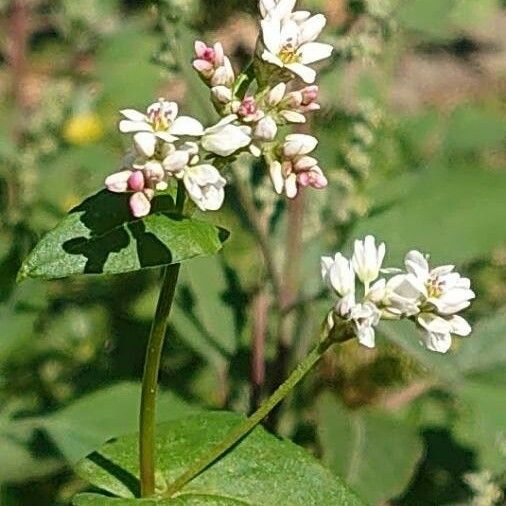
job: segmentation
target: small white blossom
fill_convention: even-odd
[[[326,24],[325,16],[321,14],[313,16],[298,23],[293,17],[284,17],[275,9],[261,21],[262,37],[264,49],[260,57],[265,61],[281,68],[285,68],[300,77],[307,83],[314,83],[316,76],[316,72],[306,65],[328,58],[331,54],[334,47],[328,44],[314,42]]]
[[[185,168],[183,177],[183,181],[190,197],[202,211],[211,210],[217,210],[222,206],[224,199],[224,188],[226,181],[215,167],[209,164],[203,164]]]
[[[318,165],[318,161],[314,157],[307,156],[316,146],[318,142],[317,139],[311,136],[302,134],[292,134],[287,136],[282,148],[282,155],[281,160],[274,159],[269,162],[269,169],[271,180],[276,192],[279,194],[285,193],[288,198],[293,198],[297,195],[299,186],[305,187],[310,186],[316,189],[321,189],[327,186],[328,182],[321,169]]]
[[[369,235],[362,241],[356,240],[354,244],[354,252],[352,260],[355,271],[360,280],[367,285],[378,278],[380,270],[385,254],[385,245],[383,242],[376,248],[375,239],[373,236]]]
[[[271,116],[265,116],[258,122],[254,129],[253,134],[255,138],[264,141],[272,141],[276,137],[278,129],[276,123]]]
[[[247,126],[239,126],[232,124],[238,117],[235,115],[231,115],[224,118],[214,126],[206,129],[201,141],[201,145],[205,150],[224,157],[229,156],[239,150],[249,145],[251,141],[251,128]]]
[[[369,348],[374,348],[375,344],[375,327],[380,322],[381,313],[377,307],[372,302],[365,302],[354,305],[350,310],[349,317],[353,322],[356,328],[356,333],[359,343]]]
[[[140,112],[133,109],[125,109],[119,112],[127,119],[120,120],[119,128],[122,133],[134,133],[134,143],[137,150],[140,154],[146,157],[152,157],[155,152],[157,141],[162,141],[168,143],[174,143],[180,135],[191,136],[199,136],[203,134],[203,127],[200,122],[193,118],[188,116],[178,116],[178,105],[174,102],[170,102],[161,98],[159,101],[152,104],[148,107],[146,114]]]
[[[338,295],[342,297],[355,292],[355,274],[351,262],[340,253],[336,253],[334,257],[321,257],[321,272],[323,280],[332,288],[335,290]]]

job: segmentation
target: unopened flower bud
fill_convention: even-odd
[[[254,137],[258,139],[266,141],[270,141],[274,139],[277,133],[277,127],[276,123],[270,116],[266,116],[259,121],[254,131]]]
[[[143,172],[141,170],[137,170],[132,172],[132,173],[128,179],[128,189],[134,191],[134,192],[141,191],[144,189],[145,185],[145,180]]]

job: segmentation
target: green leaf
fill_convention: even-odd
[[[212,495],[197,495],[193,496],[190,494],[186,495],[182,498],[168,499],[164,500],[142,499],[132,499],[107,497],[97,494],[80,494],[73,499],[73,506],[98,506],[111,504],[113,506],[133,506],[137,505],[144,506],[163,506],[167,505],[174,506],[182,505],[187,506],[243,506],[251,503],[224,497],[216,497]]]
[[[104,190],[86,200],[68,214],[57,227],[44,236],[24,262],[19,273],[19,281],[28,277],[38,277],[46,279],[53,279],[79,274],[115,274],[136,271],[144,268],[178,263],[196,257],[215,254],[221,247],[228,234],[225,230],[201,221],[175,215],[172,199],[168,196],[157,197],[153,202],[153,212],[143,219],[134,219],[128,209],[128,194],[114,194]]]
[[[258,426],[254,431],[217,462],[184,487],[178,494],[179,504],[236,504],[224,501],[235,501],[239,504],[258,505],[274,504],[292,506],[313,504],[350,506],[363,504],[341,481],[324,468],[309,454],[289,441],[276,438]],[[234,427],[243,420],[242,416],[225,412],[210,412],[163,424],[158,427],[158,476],[160,485],[171,483],[197,458],[216,444]],[[137,440],[135,436],[129,436],[105,445],[98,453],[93,454],[78,466],[77,472],[93,485],[122,498],[133,498],[138,495],[138,463]],[[205,502],[210,494],[215,502]],[[163,501],[154,504],[167,504]]]
[[[506,471],[506,412],[504,408],[504,384],[496,384],[481,382],[474,382],[468,381],[458,390],[460,414],[455,423],[454,432],[456,438],[476,451],[479,468],[490,470],[499,476]]]
[[[422,455],[423,448],[415,427],[410,426],[403,421],[386,412],[362,410],[351,411],[337,401],[331,394],[327,393],[320,398],[318,404],[318,433],[323,452],[323,460],[334,471],[345,478],[346,482],[371,504],[378,504],[398,495],[406,488],[418,462]]]
[[[66,459],[71,462],[76,462],[98,448],[111,438],[134,432],[138,429],[138,419],[140,396],[140,385],[134,383],[124,382],[87,395],[53,414],[37,419],[37,425],[47,432]],[[158,421],[166,421],[183,417],[195,412],[196,408],[191,407],[175,395],[169,392],[161,391],[158,396],[158,404],[157,411]]]
[[[361,221],[352,234],[353,238],[372,233],[387,244],[388,264],[397,266],[408,251],[415,248],[431,254],[433,263],[458,264],[490,253],[491,249],[506,242],[506,223],[504,219],[504,196],[506,192],[506,173],[477,167],[460,166],[451,168],[437,167],[423,171],[411,177],[409,183],[405,185],[402,196],[398,203],[384,212]],[[379,187],[376,191],[381,194]]]
[[[467,378],[475,376],[484,376],[496,370],[504,369],[506,362],[506,352],[504,344],[504,336],[506,332],[506,312],[502,311],[497,314],[475,324],[471,336],[464,338],[454,338],[452,348],[448,353],[444,354],[429,351],[419,344],[419,335],[414,323],[406,321],[381,323],[381,333],[388,339],[401,347],[408,353],[431,370],[431,373],[440,378],[457,384]]]

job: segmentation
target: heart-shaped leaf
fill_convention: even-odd
[[[175,215],[173,199],[167,195],[154,198],[152,213],[143,219],[135,219],[128,209],[128,194],[115,194],[104,190],[85,200],[70,212],[58,226],[43,237],[22,265],[18,277],[19,281],[28,277],[52,279],[79,274],[115,274],[135,271],[145,268],[178,263],[192,258],[215,254],[229,235],[225,230],[207,223],[187,217],[182,217]]]
[[[258,427],[223,457],[180,490],[172,503],[163,498],[163,489],[180,475],[190,464],[224,438],[230,430],[243,420],[242,416],[225,412],[208,412],[169,422],[158,426],[157,433],[157,476],[161,499],[146,504],[167,504],[196,505],[201,504],[232,505],[237,504],[260,505],[275,504],[280,506],[333,505],[349,506],[362,505],[362,501],[337,478],[308,453],[288,440],[279,439]],[[91,455],[78,466],[77,472],[93,485],[121,499],[115,505],[144,504],[143,500],[134,501],[139,494],[137,436],[128,436],[107,444],[98,452]],[[75,505],[102,504],[92,500],[89,495],[77,498]]]

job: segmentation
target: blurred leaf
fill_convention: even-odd
[[[269,434],[262,427],[258,427],[222,458],[185,486],[177,495],[182,504],[199,504],[198,497],[212,494],[216,500],[231,500],[254,505],[277,504],[296,505],[321,504],[358,505],[362,503],[340,480],[325,469],[309,454],[289,441],[279,439]],[[194,416],[158,426],[158,449],[160,480],[168,484],[178,477],[196,458],[219,442],[234,427],[243,420],[242,416],[225,412],[214,412]],[[78,473],[93,485],[120,497],[131,498],[138,494],[138,468],[137,441],[135,437],[124,437],[104,446],[98,454],[92,455],[78,466]],[[216,504],[230,504],[225,501]]]
[[[506,312],[499,312],[498,314],[483,320],[474,325],[472,335],[467,338],[454,338],[452,349],[446,355],[430,351],[420,345],[418,331],[412,322],[405,321],[384,323],[380,326],[382,334],[390,340],[398,345],[428,368],[436,377],[453,382],[462,382],[466,377],[487,375],[493,371],[503,369],[506,363],[505,337],[506,333]]]
[[[128,210],[128,194],[114,194],[104,190],[87,199],[72,210],[57,227],[44,236],[24,262],[19,273],[20,280],[30,277],[40,277],[46,279],[58,278],[79,274],[114,274],[135,271],[145,268],[181,262],[199,256],[212,255],[220,249],[228,234],[224,230],[203,222],[186,217],[181,217],[170,214],[173,209],[172,199],[167,196],[159,197],[153,201],[154,207],[152,213],[143,219],[135,219]]]
[[[234,324],[234,316],[231,308],[224,299],[227,289],[227,284],[224,272],[217,257],[200,259],[194,262],[183,271],[181,282],[183,288],[183,296],[178,297],[178,303],[174,310],[173,324],[180,334],[182,338],[189,341],[190,346],[203,353],[204,358],[213,362],[222,363],[225,358],[230,356],[236,351],[237,343],[236,334],[237,330]],[[209,345],[213,350],[209,350]]]
[[[445,140],[446,148],[451,151],[470,151],[497,147],[501,147],[506,141],[506,123],[503,116],[495,112],[490,112],[474,106],[461,106],[456,109],[451,116],[449,122]]]
[[[29,479],[33,479],[51,473],[61,467],[61,463],[56,459],[33,454],[28,447],[28,444],[24,443],[12,438],[5,434],[0,434],[0,484],[4,483],[23,482]]]
[[[353,411],[346,408],[331,393],[326,393],[318,401],[318,433],[323,453],[323,461],[339,475],[343,476],[346,482],[371,504],[378,504],[398,495],[406,488],[418,462],[422,455],[422,445],[416,429],[386,412],[359,410]]]
[[[45,288],[39,284],[32,282],[22,286],[18,286],[10,296],[9,300],[0,305],[0,371],[3,364],[7,363],[11,354],[19,350],[23,350],[27,344],[33,337],[34,326],[41,312],[47,306],[47,296]]]
[[[47,416],[36,419],[36,423],[47,432],[66,459],[71,462],[76,462],[98,448],[111,438],[126,434],[136,432],[138,425],[138,417],[140,397],[140,384],[124,382],[89,394],[77,400],[65,408]],[[157,412],[158,421],[166,421],[176,419],[196,411],[196,409],[188,405],[174,394],[163,391],[159,393]]]
[[[402,199],[394,206],[383,213],[361,221],[352,234],[353,239],[368,234],[374,234],[387,244],[387,262],[392,265],[401,263],[406,252],[414,248],[431,254],[434,263],[453,263],[458,264],[485,255],[493,248],[506,242],[506,223],[503,218],[504,210],[503,200],[506,193],[506,173],[474,167],[433,167],[410,177],[410,184],[406,184]],[[380,188],[375,189],[380,194]]]
[[[455,423],[454,432],[455,436],[460,442],[469,446],[477,452],[478,463],[480,468],[489,470],[498,475],[506,471],[506,411],[504,407],[504,391],[505,383],[499,384],[468,381],[458,391],[459,397],[460,415]]]
[[[442,40],[452,37],[450,30],[451,12],[453,0],[411,0],[406,2],[402,2],[397,13],[397,18],[402,26],[420,33],[425,39]]]
[[[132,24],[123,23],[121,29],[117,31],[102,44],[96,58],[97,72],[97,78],[103,88],[102,103],[111,113],[126,108],[138,108],[143,109],[157,98],[156,91],[161,83],[162,78],[160,70],[150,62],[158,43],[157,38],[144,27]]]

